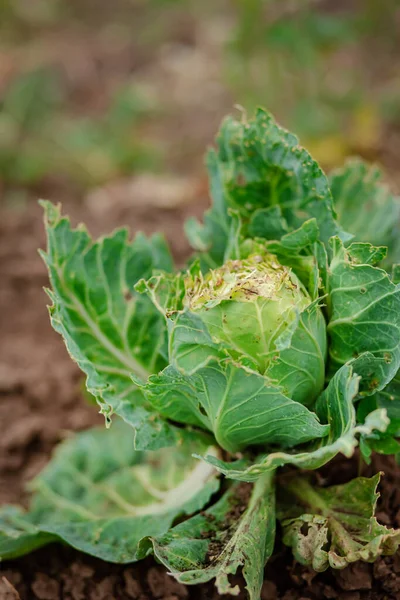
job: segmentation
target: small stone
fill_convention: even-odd
[[[133,569],[126,569],[123,574],[125,585],[125,592],[129,597],[135,599],[133,600],[139,599],[143,591],[141,586],[139,582],[135,576]]]
[[[47,575],[43,573],[37,573],[35,577],[34,581],[31,586],[33,592],[39,600],[58,600],[60,596],[60,588],[59,584],[56,580],[51,578]]]
[[[4,576],[0,578],[0,596],[1,600],[20,600],[20,597],[17,591],[8,579]]]
[[[324,597],[328,599],[333,599],[338,597],[338,593],[333,587],[329,585],[325,585],[323,588]]]
[[[372,575],[371,571],[372,569],[370,565],[362,562],[356,562],[341,570],[335,571],[335,577],[339,586],[345,591],[371,590],[372,586]]]
[[[265,580],[263,583],[261,593],[261,600],[274,600],[278,598],[277,587],[275,583],[271,581]]]

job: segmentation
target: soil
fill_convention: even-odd
[[[83,429],[102,421],[95,407],[83,399],[83,382],[79,371],[69,358],[60,338],[51,330],[46,309],[46,297],[42,289],[47,283],[46,273],[36,250],[44,241],[40,209],[30,205],[23,213],[3,211],[0,221],[0,314],[2,318],[0,325],[0,416],[3,432],[0,438],[0,502],[26,503],[25,485],[47,462],[54,446],[73,431]],[[137,565],[122,566],[105,563],[59,544],[53,544],[21,559],[5,562],[0,573],[0,600],[110,600],[149,599],[176,600],[187,598],[210,600],[219,597],[213,583],[191,587],[180,585],[168,575],[165,569],[149,559]],[[278,536],[275,558],[267,565],[262,595],[263,600],[314,600],[326,598],[339,598],[349,600],[400,599],[400,556],[379,559],[374,565],[357,563],[342,571],[329,571],[317,574],[293,562],[290,552],[281,543]],[[177,260],[181,262],[189,250],[181,234],[182,221],[190,214],[196,214],[204,209],[205,201],[201,182],[193,182],[194,202],[176,207],[160,208],[156,211],[140,202],[129,207],[116,201],[106,216],[100,204],[68,202],[65,211],[72,215],[73,221],[84,220],[90,223],[95,234],[126,223],[147,232],[158,229],[166,231]],[[370,475],[380,470],[385,471],[378,510],[379,520],[389,526],[400,526],[400,471],[391,458],[375,457],[373,463],[363,474]],[[344,482],[357,474],[358,462],[356,457],[354,461],[336,460],[333,467],[322,469],[317,476],[322,486]],[[246,598],[244,591],[239,598]]]

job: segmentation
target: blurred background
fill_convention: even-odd
[[[239,105],[250,113],[258,104],[269,108],[283,125],[297,133],[303,143],[327,169],[340,164],[348,154],[358,154],[384,165],[389,175],[396,177],[396,160],[400,143],[400,8],[399,0],[190,0],[0,0],[0,196],[2,206],[19,211],[38,196],[70,202],[84,202],[103,211],[108,202],[127,205],[144,195],[144,200],[175,207],[205,190],[202,158],[206,145],[211,143],[222,117]]]
[[[43,288],[49,281],[36,249],[45,245],[41,211],[36,199],[44,197],[63,204],[64,212],[86,223],[95,235],[125,224],[134,230],[164,231],[181,263],[188,252],[181,225],[189,215],[200,215],[208,202],[207,178],[203,162],[205,147],[212,142],[223,115],[243,109],[249,113],[259,104],[271,110],[282,124],[298,134],[302,142],[327,170],[341,164],[348,155],[360,155],[383,166],[387,179],[395,189],[400,187],[400,0],[0,0],[0,423],[8,423],[0,438],[0,501],[14,502],[23,499],[24,484],[47,462],[51,449],[66,433],[100,421],[96,408],[82,401],[83,381],[58,336],[50,328]]]

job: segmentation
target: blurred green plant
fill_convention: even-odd
[[[169,42],[184,43],[187,21],[195,31],[193,43],[203,50],[202,44],[216,43],[223,52],[222,77],[237,102],[250,112],[259,104],[266,104],[287,127],[296,130],[311,152],[328,168],[341,163],[347,154],[358,154],[377,160],[385,125],[400,122],[399,102],[400,80],[392,66],[393,53],[398,45],[398,0],[365,0],[361,3],[337,3],[333,0],[235,0],[230,4],[196,3],[192,0],[151,0],[134,6],[130,0],[119,0],[112,9],[101,1],[95,15],[88,0],[72,0],[67,4],[59,0],[0,0],[0,31],[6,54],[7,46],[17,48],[21,41],[41,34],[56,24],[64,30],[79,23],[82,31],[95,32],[109,41],[110,32],[122,29],[129,40],[132,15],[137,14],[135,25],[136,43],[147,53]],[[3,81],[0,111],[0,178],[10,194],[17,188],[40,185],[48,179],[62,178],[81,189],[102,184],[111,179],[141,170],[157,170],[162,167],[164,158],[161,144],[149,143],[143,133],[148,119],[157,116],[158,107],[150,106],[137,87],[129,83],[118,90],[102,115],[86,109],[84,116],[74,114],[66,85],[53,69],[28,70],[23,59],[24,72],[15,74],[9,83]],[[221,36],[202,34],[212,24],[217,33],[221,23]],[[183,145],[179,151],[185,157]]]
[[[139,138],[137,127],[140,119],[150,114],[153,109],[134,86],[128,85],[118,90],[104,115],[81,118],[69,116],[66,93],[55,71],[40,69],[18,76],[8,87],[1,103],[0,118],[0,178],[8,185],[32,186],[48,177],[67,176],[83,187],[101,184],[115,176],[127,174],[139,169],[158,168],[162,159],[160,151]]]
[[[27,28],[38,26],[48,25],[55,22],[63,16],[65,11],[61,0],[0,0],[0,30],[3,36],[17,39],[26,32]]]
[[[377,92],[371,89],[370,78],[358,65],[367,45],[371,42],[380,48],[379,58],[384,65],[388,51],[392,50],[397,38],[395,11],[399,4],[394,0],[383,0],[383,6],[371,0],[352,6],[335,6],[334,2],[306,0],[296,2],[268,0],[236,0],[237,23],[226,52],[226,71],[228,80],[240,104],[251,112],[260,103],[266,103],[289,128],[296,128],[310,149],[327,166],[333,166],[341,162],[346,155],[369,150],[377,145],[380,134],[380,125],[388,105],[394,116],[393,86],[383,84],[385,73]]]

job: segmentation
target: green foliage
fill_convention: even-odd
[[[317,401],[316,411],[323,421],[330,425],[329,434],[318,442],[291,452],[284,452],[278,448],[266,454],[260,454],[256,459],[248,457],[235,461],[224,461],[214,456],[203,456],[204,461],[217,468],[226,478],[248,482],[255,481],[262,475],[285,465],[292,465],[304,469],[317,469],[327,463],[339,453],[351,458],[357,445],[359,435],[369,436],[375,431],[385,431],[389,423],[385,409],[376,409],[366,416],[364,424],[357,423],[354,401],[358,392],[358,377],[354,375],[350,365],[344,365],[335,375]]]
[[[135,561],[147,555],[152,545],[147,538],[163,535],[171,526],[178,515],[191,514],[201,509],[220,486],[212,468],[205,468],[190,455],[210,445],[207,438],[187,433],[179,446],[149,454],[138,452],[134,449],[132,428],[118,421],[111,430],[95,429],[80,434],[60,446],[50,464],[30,485],[33,495],[29,511],[25,513],[11,506],[3,508],[0,514],[0,554],[2,558],[13,558],[54,540],[61,540],[80,550],[108,561],[123,563]]]
[[[368,352],[374,356],[374,361],[368,360],[368,375],[364,366],[356,372],[363,375],[363,392],[369,393],[382,389],[392,380],[400,366],[400,286],[393,283],[385,271],[371,265],[385,255],[368,244],[352,244],[346,251],[340,241],[333,239],[331,246],[332,257],[327,280],[329,322],[327,328],[330,340],[329,351],[332,369],[336,369],[353,358],[360,359],[357,364],[363,364],[363,354]]]
[[[280,388],[274,385],[267,379],[256,373],[227,362],[210,361],[207,365],[191,374],[182,374],[173,367],[168,367],[163,373],[151,377],[145,388],[145,396],[156,410],[170,419],[195,425],[210,430],[221,447],[232,453],[252,445],[278,444],[284,448],[291,447],[325,435],[330,427],[320,424],[316,415],[301,404],[292,400],[283,394]]]
[[[317,488],[304,478],[296,478],[283,484],[285,492],[280,503],[278,494],[279,518],[283,528],[283,542],[292,548],[295,559],[319,572],[326,570],[330,566],[334,568],[343,568],[356,561],[361,560],[373,563],[380,554],[390,555],[396,552],[400,543],[400,531],[391,529],[378,523],[374,515],[378,497],[377,488],[380,478],[379,473],[370,479],[360,478],[354,479],[347,484],[325,488]]]
[[[50,310],[51,321],[55,329],[62,334],[71,357],[77,362],[86,375],[88,391],[96,398],[107,420],[115,412],[134,427],[136,432],[135,443],[138,449],[155,448],[176,442],[177,435],[171,427],[148,412],[143,396],[131,378],[132,374],[144,380],[153,372],[167,365],[167,344],[165,320],[146,297],[135,292],[134,285],[145,274],[150,275],[155,268],[172,269],[172,261],[164,239],[157,235],[149,240],[142,234],[138,234],[133,242],[129,244],[127,230],[118,230],[111,236],[93,243],[85,228],[81,226],[73,230],[68,219],[61,216],[60,210],[49,203],[43,203],[48,237],[48,251],[42,254],[49,270],[53,290],[48,292],[53,304]]]
[[[400,197],[393,195],[387,186],[381,182],[382,174],[378,168],[370,165],[358,159],[348,160],[343,168],[337,169],[330,175],[330,182],[335,208],[338,214],[338,218],[345,229],[352,232],[358,241],[371,243],[375,245],[384,245],[388,247],[388,262],[392,264],[400,261],[400,249],[398,231],[400,220]]]
[[[213,204],[202,224],[191,220],[186,230],[196,252],[186,269],[176,271],[164,239],[158,235],[148,238],[139,233],[131,242],[125,229],[94,241],[82,225],[74,229],[59,208],[44,202],[47,249],[42,255],[50,273],[51,322],[86,376],[87,390],[96,398],[109,426],[113,413],[126,421],[113,423],[111,430],[88,432],[63,445],[43,474],[34,482],[32,502],[27,514],[7,506],[2,513],[0,547],[4,557],[16,556],[55,539],[110,561],[130,562],[153,552],[181,582],[196,583],[215,578],[220,593],[237,593],[228,578],[241,567],[251,600],[259,599],[263,568],[272,551],[274,533],[275,471],[285,465],[304,470],[316,470],[340,453],[351,458],[358,443],[366,461],[372,452],[397,453],[399,448],[400,296],[399,267],[394,264],[390,274],[384,267],[395,262],[394,230],[384,212],[397,209],[397,200],[379,185],[358,162],[331,177],[333,195],[328,178],[294,136],[278,126],[270,115],[260,108],[251,121],[225,120],[218,138],[218,148],[207,155]],[[330,565],[340,569],[356,559],[373,560],[380,554],[395,552],[399,535],[374,521],[376,481],[355,480],[344,487],[321,490],[310,485],[307,474],[297,474],[278,504],[287,542],[298,559],[320,571]],[[336,219],[334,201],[343,216],[354,209],[357,194],[367,200],[371,222],[382,223],[377,241],[389,244],[391,257],[386,263],[387,248],[370,244],[351,218],[347,220],[348,233]],[[352,530],[345,515],[356,502],[356,523]],[[210,501],[219,488],[217,473],[226,477],[221,493]]]
[[[156,556],[180,582],[188,584],[201,583],[215,578],[219,594],[229,593],[236,595],[239,591],[238,586],[232,587],[227,576],[236,573],[239,567],[243,567],[243,575],[246,582],[250,600],[258,600],[263,582],[263,567],[272,553],[275,534],[275,501],[272,477],[268,474],[259,480],[253,488],[239,484],[232,486],[215,505],[171,529],[168,533],[154,540],[154,551]],[[240,507],[245,498],[247,505],[245,510],[241,511]]]
[[[53,70],[48,68],[34,70],[13,79],[6,89],[1,103],[0,122],[0,176],[9,185],[35,185],[50,176],[66,177],[82,187],[97,185],[119,175],[147,168],[157,168],[162,156],[137,137],[137,120],[153,110],[133,86],[123,87],[117,91],[104,115],[85,118],[71,118],[66,110],[67,96],[66,86]]]
[[[349,239],[335,221],[332,197],[327,178],[317,163],[304,148],[300,147],[296,137],[278,125],[270,114],[259,108],[253,119],[238,121],[229,116],[223,123],[217,139],[217,151],[211,150],[207,159],[210,175],[210,189],[213,200],[213,207],[205,216],[204,227],[198,226],[191,220],[187,232],[195,249],[202,252],[201,258],[205,268],[218,266],[231,257],[226,255],[233,217],[231,211],[236,210],[242,220],[242,232],[245,237],[249,236],[275,240],[288,232],[294,231],[311,218],[317,219],[321,237],[325,243],[332,235],[338,235],[345,240]],[[273,213],[273,225],[269,222]]]

